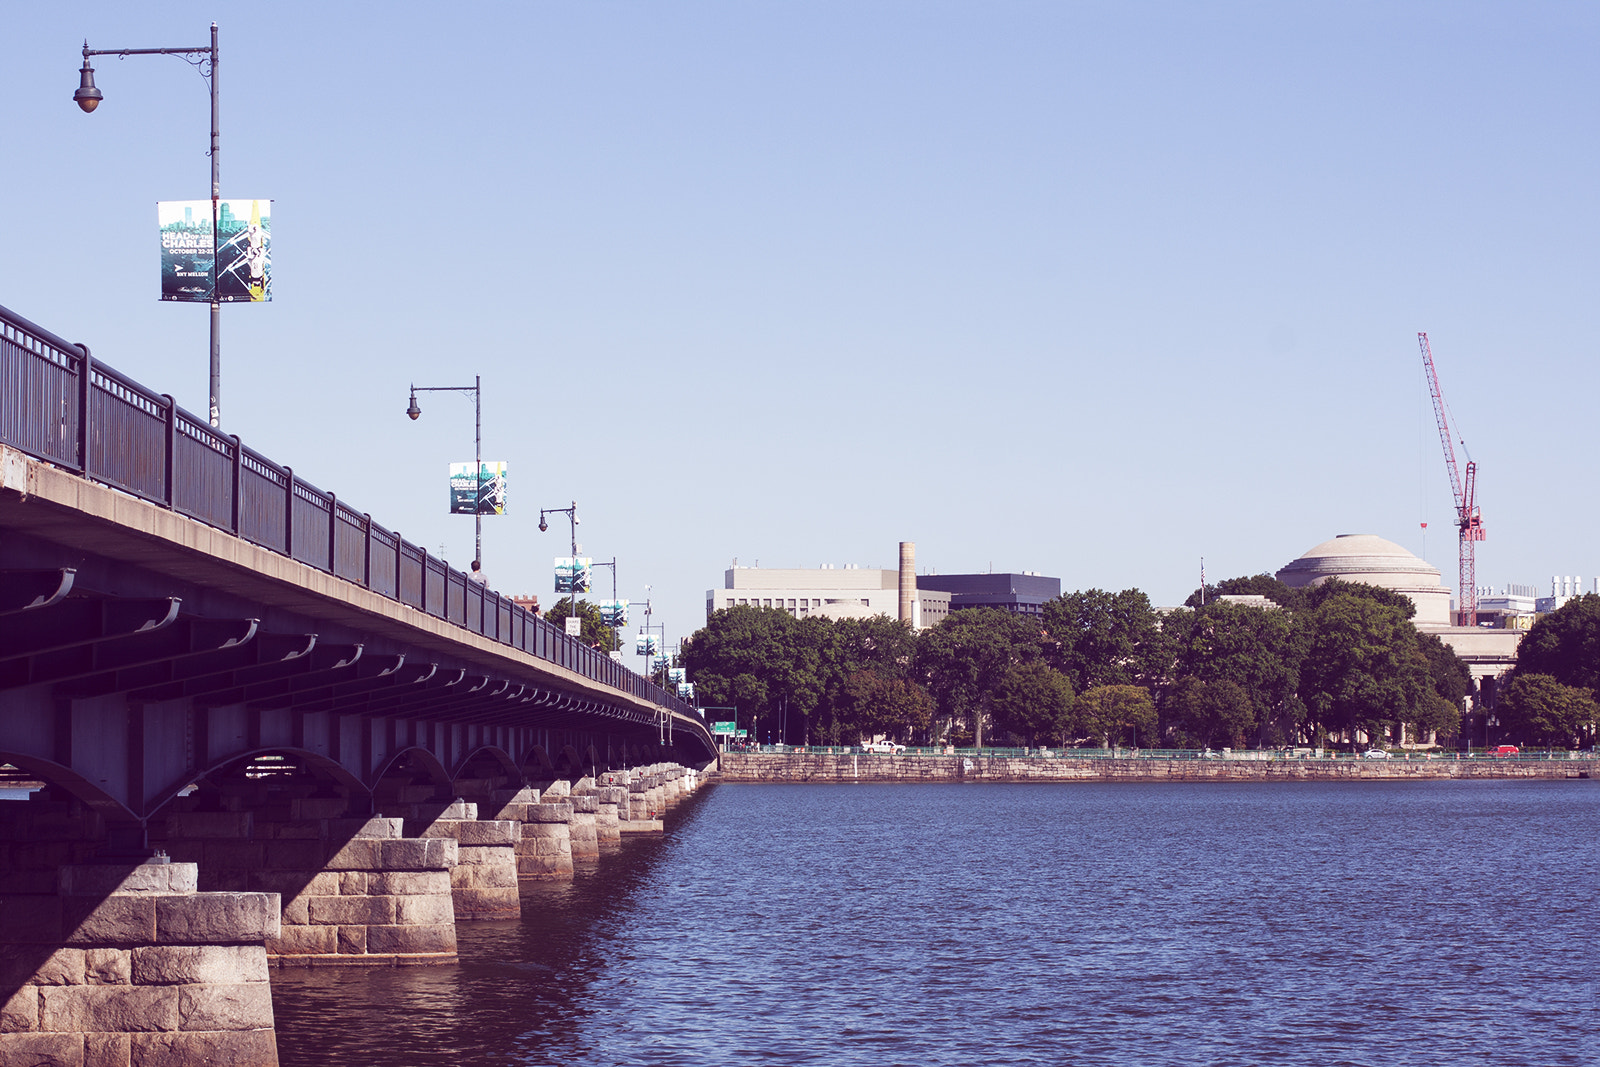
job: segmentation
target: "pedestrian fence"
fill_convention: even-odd
[[[554,626],[381,525],[332,492],[322,490],[177,405],[170,395],[157,394],[92,357],[87,347],[70,342],[0,306],[0,444],[216,528],[480,635],[577,673],[583,677],[673,711],[701,718],[693,705]]]

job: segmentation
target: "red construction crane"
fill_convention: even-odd
[[[1446,408],[1426,333],[1418,333],[1418,339],[1430,389],[1455,504],[1459,541],[1459,581],[1455,625],[1476,627],[1475,542],[1484,540],[1486,535],[1475,499],[1476,466],[1462,441],[1462,451],[1468,456],[1463,479],[1458,469]]]

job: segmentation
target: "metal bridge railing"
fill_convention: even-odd
[[[69,342],[0,306],[0,443],[229,533],[625,693],[698,719],[694,706],[485,587],[345,503],[178,406],[170,395],[157,394],[92,358],[87,348]]]

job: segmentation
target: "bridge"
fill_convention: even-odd
[[[427,553],[357,509],[93,358],[90,351],[0,307],[0,760],[13,780],[45,783],[27,799],[0,802],[0,1042],[0,1062],[276,1062],[266,966],[452,962],[455,922],[516,916],[518,879],[571,877],[574,862],[630,834],[659,831],[663,812],[695,787],[717,748],[694,707]]]

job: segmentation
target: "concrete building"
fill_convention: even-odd
[[[796,617],[865,618],[881,614],[893,618],[901,617],[901,571],[894,569],[862,568],[848,563],[842,567],[825,564],[815,569],[741,567],[736,565],[725,572],[724,588],[707,591],[706,608],[708,617],[717,610],[744,605],[783,609]],[[935,591],[923,592],[911,586],[910,621],[915,630],[935,625],[949,613],[950,595]]]
[[[1061,579],[1043,576],[1037,572],[1007,572],[1003,573],[975,574],[917,575],[918,592],[935,590],[949,594],[949,609],[953,611],[969,608],[991,607],[1022,615],[1039,616],[1045,602],[1059,596],[1061,592]]]
[[[1045,601],[1060,595],[1060,580],[1033,572],[980,574],[916,575],[913,542],[901,542],[898,569],[862,568],[848,564],[841,568],[826,564],[814,569],[733,567],[725,572],[723,588],[706,591],[707,618],[715,611],[738,606],[780,608],[799,618],[817,615],[829,618],[870,617],[881,614],[909,621],[917,631],[935,626],[954,610],[990,606],[1022,615],[1038,616]]]

